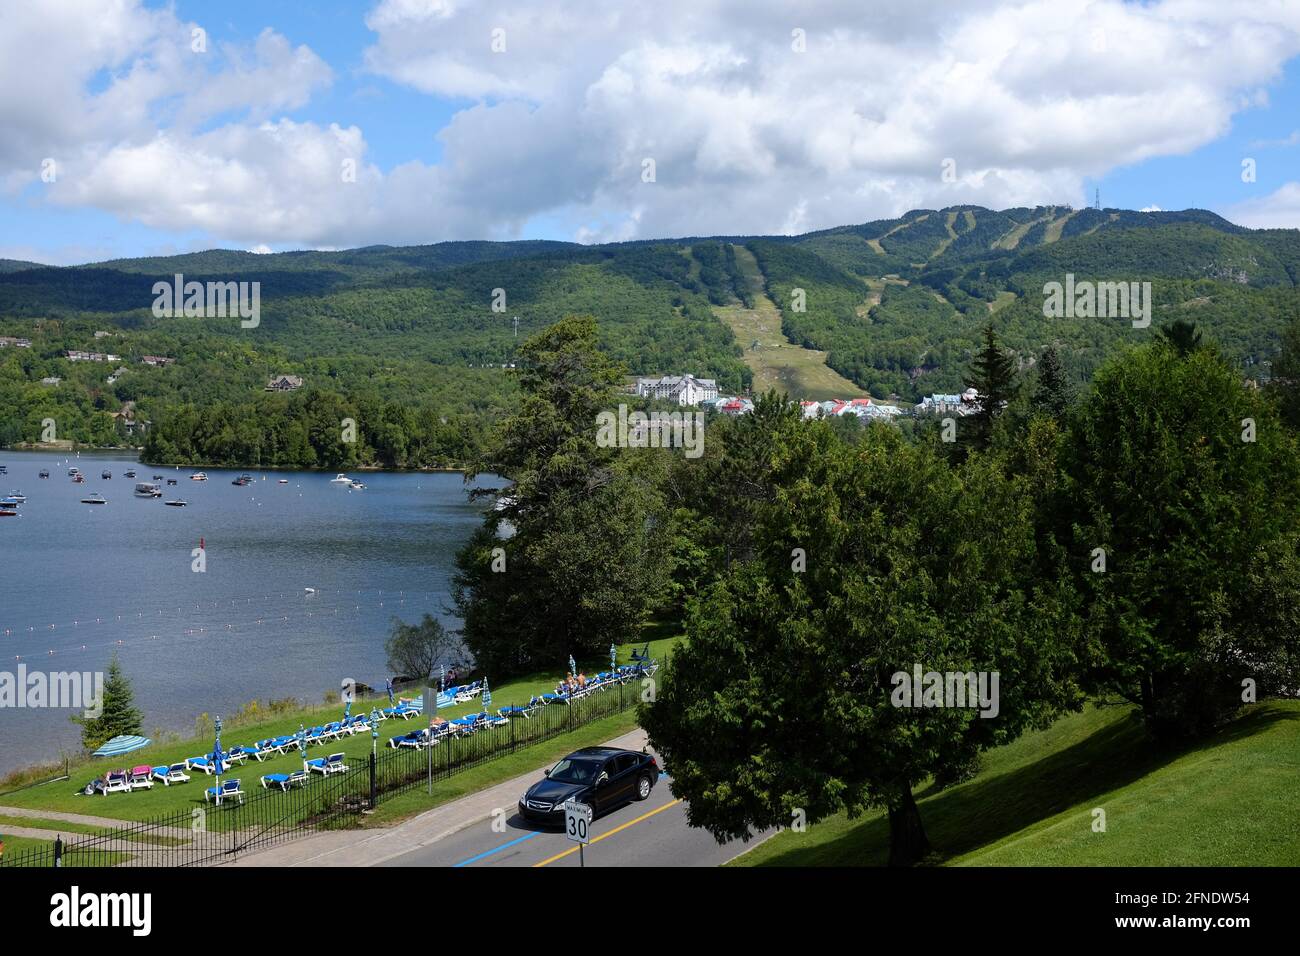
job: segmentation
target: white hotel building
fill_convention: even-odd
[[[714,400],[718,397],[718,390],[715,379],[698,379],[689,374],[681,376],[664,376],[660,378],[638,378],[635,391],[638,396],[669,400],[685,406],[696,406],[702,402]]]

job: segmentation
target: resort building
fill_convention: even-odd
[[[681,405],[697,406],[701,403],[718,398],[718,390],[715,379],[698,379],[691,374],[680,376],[664,376],[660,378],[638,378],[636,385],[637,396],[669,400]]]
[[[302,387],[303,383],[303,379],[299,376],[287,375],[280,375],[270,379],[265,389],[267,391],[291,391]]]

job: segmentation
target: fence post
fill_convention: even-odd
[[[377,791],[376,762],[375,755],[373,751],[369,756],[369,774],[370,806],[372,811],[377,809]]]
[[[516,713],[515,706],[511,703],[509,712],[511,715],[510,724],[510,745],[511,753],[514,753],[516,748],[515,731],[515,715]]]

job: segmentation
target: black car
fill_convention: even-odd
[[[527,820],[552,825],[564,825],[564,802],[575,799],[592,807],[593,817],[632,800],[646,800],[661,773],[655,758],[647,753],[607,747],[589,747],[578,750],[561,760],[546,773],[546,777],[528,789],[518,804],[520,814]]]

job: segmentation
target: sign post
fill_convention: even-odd
[[[584,851],[585,845],[590,843],[589,829],[592,817],[592,807],[575,800],[569,800],[564,803],[565,819],[565,830],[568,840],[579,843],[580,861],[580,866],[585,867]]]

